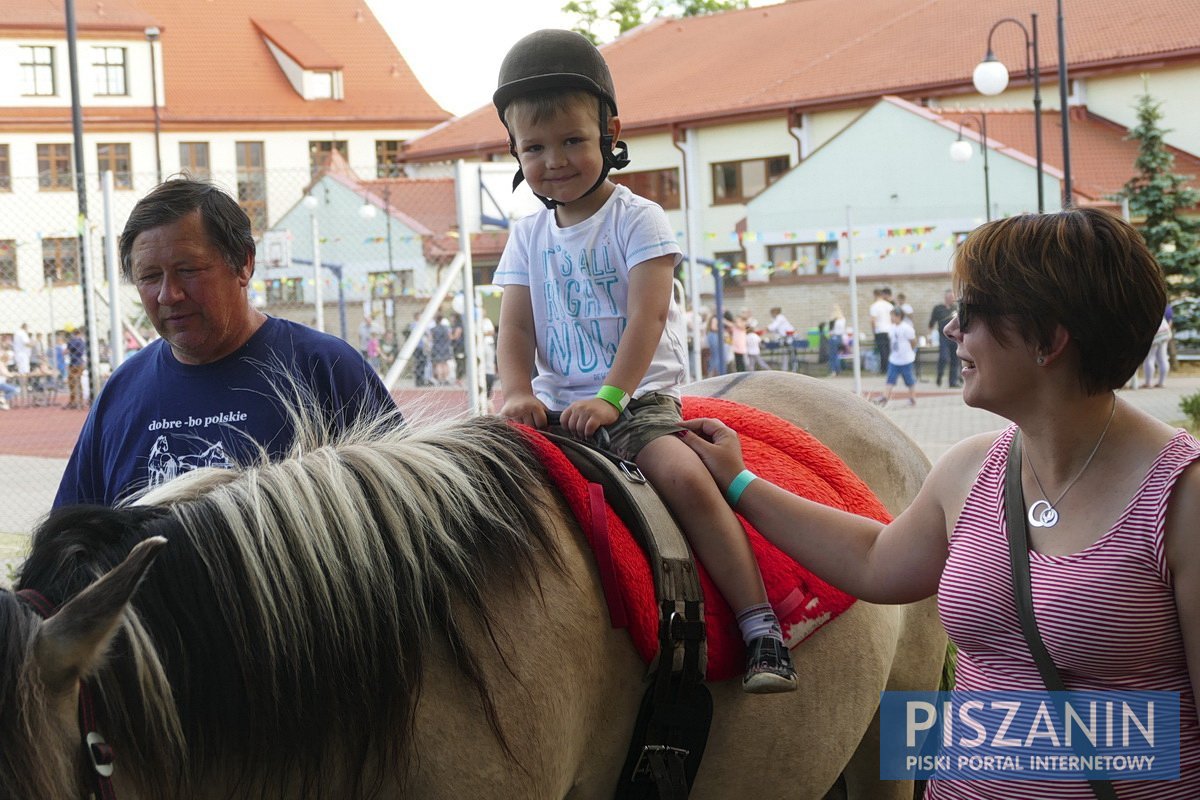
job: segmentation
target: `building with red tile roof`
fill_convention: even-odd
[[[114,173],[113,216],[118,231],[132,205],[161,179],[180,172],[215,181],[236,195],[251,217],[257,234],[270,228],[300,197],[331,151],[341,153],[365,175],[402,175],[399,156],[403,143],[451,117],[422,86],[368,7],[357,0],[259,0],[250,4],[226,0],[91,0],[76,3],[78,81],[83,123],[83,162],[93,238],[92,261],[102,262],[100,171]],[[0,86],[0,300],[5,290],[32,291],[51,284],[58,319],[81,323],[81,258],[74,244],[76,211],[70,80],[63,4],[50,0],[0,0],[0,60],[11,79]]]

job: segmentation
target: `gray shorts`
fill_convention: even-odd
[[[653,392],[631,400],[615,422],[597,431],[594,438],[599,446],[627,460],[633,461],[644,447],[655,439],[681,431],[681,401],[671,396]]]

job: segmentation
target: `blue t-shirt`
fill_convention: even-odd
[[[295,434],[275,385],[287,379],[270,373],[282,369],[314,396],[337,429],[362,415],[373,416],[396,411],[393,400],[374,371],[353,347],[341,340],[287,320],[269,318],[241,348],[217,362],[189,366],[176,360],[168,343],[160,338],[132,356],[113,373],[94,403],[68,462],[53,507],[82,503],[113,505],[138,489],[157,486],[182,473],[205,466],[228,467],[255,459],[260,444],[274,457],[287,452]]]

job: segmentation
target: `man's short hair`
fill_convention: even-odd
[[[253,266],[256,249],[249,216],[228,193],[210,182],[182,178],[167,180],[155,188],[135,205],[119,238],[119,253],[122,272],[127,281],[132,281],[132,249],[137,236],[148,230],[172,223],[195,211],[199,211],[203,227],[209,238],[234,273],[238,275],[246,264]]]

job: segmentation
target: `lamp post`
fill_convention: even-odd
[[[389,276],[390,296],[392,300],[390,313],[386,315],[390,317],[390,328],[394,337],[396,333],[395,304],[395,294],[396,276],[394,268],[392,230],[390,208],[390,184],[383,183],[383,197],[385,208],[385,215],[388,271]],[[364,195],[364,204],[359,208],[359,213],[362,218],[369,220],[374,218],[377,212],[376,207],[368,201]]]
[[[150,48],[151,77],[152,85],[152,101],[154,124],[154,140],[156,163],[156,178],[158,183],[162,184],[162,171],[160,142],[161,126],[160,111],[158,102],[156,49],[155,44],[160,35],[160,29],[154,26],[145,28],[144,32]]]
[[[958,128],[958,138],[950,147],[950,158],[957,162],[966,162],[971,158],[972,149],[969,143],[963,139],[962,133],[963,125],[974,122],[981,136],[980,147],[983,157],[984,184],[985,196],[985,216],[987,221],[991,220],[990,186],[988,160],[988,140],[986,122],[986,113],[981,112],[980,117],[966,116],[960,120]]]
[[[316,210],[319,204],[318,199],[310,193],[303,198],[303,205],[310,211],[314,290],[314,304],[315,316],[314,327],[319,331],[324,332],[324,317],[320,250],[319,227]]]
[[[992,35],[1000,25],[1010,22],[1021,28],[1026,40],[1026,77],[1032,80],[1034,97],[1037,173],[1038,212],[1044,211],[1042,128],[1041,111],[1040,76],[1038,53],[1037,13],[1031,15],[1031,28],[1027,29],[1016,18],[1005,18],[996,22],[989,31],[985,59],[976,66],[973,75],[973,85],[983,95],[995,95],[1001,93],[1008,85],[1009,76],[1007,68],[996,59],[992,47]],[[1072,204],[1069,131],[1068,80],[1065,50],[1065,32],[1062,0],[1057,0],[1057,40],[1063,161],[1062,205],[1065,209]]]
[[[1004,91],[1009,81],[1008,69],[995,56],[992,47],[992,37],[996,29],[1005,23],[1011,23],[1020,28],[1025,38],[1026,48],[1026,77],[1031,78],[1034,90],[1033,98],[1036,148],[1036,165],[1038,212],[1044,212],[1043,161],[1043,151],[1039,62],[1038,58],[1037,13],[1032,13],[1031,18],[1031,28],[1027,29],[1019,20],[1010,17],[998,20],[989,31],[985,58],[975,67],[973,74],[973,86],[983,95],[996,95]]]

